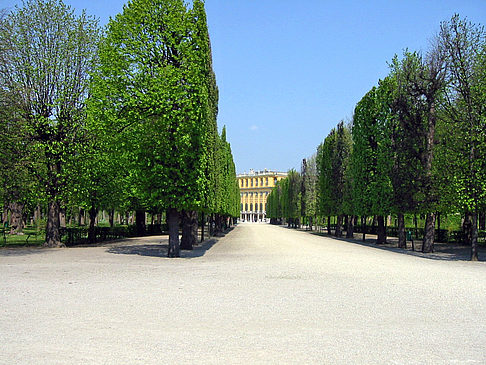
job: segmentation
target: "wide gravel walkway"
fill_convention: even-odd
[[[0,364],[309,364],[486,364],[486,263],[429,259],[412,256],[264,224],[239,224],[239,226],[215,244],[199,248],[180,259],[164,259],[166,237],[152,237],[121,242],[103,247],[50,250],[0,250]]]

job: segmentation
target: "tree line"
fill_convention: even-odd
[[[406,247],[405,214],[422,215],[425,219],[422,252],[433,252],[436,221],[439,214],[462,214],[465,240],[471,247],[471,260],[477,260],[478,228],[485,229],[486,195],[486,35],[483,26],[474,24],[456,14],[451,19],[440,24],[440,30],[426,53],[405,51],[401,57],[395,56],[389,64],[389,74],[369,90],[356,105],[352,119],[346,124],[343,120],[335,127],[318,147],[315,155],[303,161],[301,173],[291,170],[288,178],[280,183],[269,196],[268,214],[274,221],[284,217],[293,222],[304,217],[312,224],[312,219],[327,219],[330,232],[331,215],[336,217],[335,235],[340,236],[346,220],[347,236],[351,237],[359,216],[364,226],[368,217],[373,217],[377,224],[377,243],[386,243],[386,217],[392,215],[398,217],[398,247]]]
[[[211,48],[203,0],[194,0],[191,7],[182,0],[131,0],[102,30],[97,19],[82,12],[78,14],[60,0],[29,0],[10,12],[4,11],[0,14],[0,96],[1,149],[0,194],[4,211],[9,211],[13,231],[21,229],[27,217],[39,210],[47,211],[45,246],[61,247],[60,218],[66,212],[89,210],[90,228],[94,227],[96,216],[100,209],[108,211],[112,225],[114,212],[136,211],[137,228],[144,232],[145,211],[155,215],[165,212],[169,231],[169,256],[179,256],[179,248],[192,249],[198,220],[209,216],[217,230],[229,223],[229,218],[239,216],[239,191],[231,148],[224,127],[220,134],[217,127],[218,90],[212,64]],[[179,243],[179,227],[182,219],[183,237]]]

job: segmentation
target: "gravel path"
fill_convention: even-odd
[[[180,259],[164,259],[166,237],[153,237],[125,241],[104,247],[51,250],[0,250],[0,364],[262,364],[302,363],[337,364],[486,364],[486,263],[427,259],[337,240],[264,224],[241,224],[224,238],[190,252]]]

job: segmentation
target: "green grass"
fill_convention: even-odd
[[[0,239],[0,246],[7,247],[32,246],[40,246],[44,243],[45,239],[45,232],[41,230],[42,231],[37,231],[35,227],[28,227],[23,230],[24,235],[11,235],[6,232],[5,236],[1,232]]]

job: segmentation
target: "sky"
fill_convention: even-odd
[[[351,120],[355,105],[377,82],[389,74],[388,64],[395,54],[401,55],[404,49],[426,52],[442,21],[449,20],[455,12],[475,23],[486,24],[486,0],[239,0],[205,0],[213,54],[213,64],[219,89],[219,104],[218,127],[226,125],[227,138],[230,143],[238,173],[267,169],[285,171],[294,168],[299,171],[302,159],[311,156],[330,131],[340,120]],[[122,11],[125,0],[63,0],[75,9],[86,9],[87,13],[99,17],[101,25],[105,25],[111,17]],[[0,0],[0,8],[10,8],[23,2],[14,0]]]

